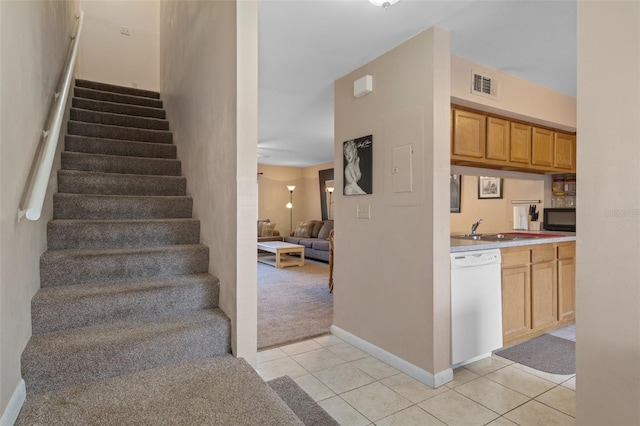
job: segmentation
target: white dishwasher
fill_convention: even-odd
[[[501,260],[500,249],[451,253],[451,312],[452,364],[455,367],[472,362],[490,355],[493,350],[501,348],[503,344],[502,335],[501,271]]]

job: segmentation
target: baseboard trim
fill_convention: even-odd
[[[331,329],[331,333],[361,350],[412,377],[424,384],[432,388],[436,388],[452,380],[453,380],[453,370],[449,368],[436,374],[435,375],[395,355],[375,345],[352,334],[332,324]]]
[[[26,386],[25,381],[21,379],[16,388],[11,398],[0,419],[0,426],[13,426],[18,417],[19,414],[26,399]]]

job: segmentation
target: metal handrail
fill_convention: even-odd
[[[56,151],[61,127],[73,75],[83,20],[84,12],[80,12],[75,33],[71,39],[71,52],[66,62],[58,89],[54,96],[54,100],[47,125],[43,131],[43,145],[35,160],[34,168],[29,180],[26,195],[21,205],[18,209],[18,222],[23,216],[34,222],[40,218]]]

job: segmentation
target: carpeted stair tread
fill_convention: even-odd
[[[115,195],[168,196],[186,196],[186,178],[179,176],[167,176],[132,174],[109,173],[69,170],[59,170],[58,175],[58,189],[60,193],[88,194]]]
[[[181,161],[176,159],[165,159],[125,156],[70,152],[61,152],[61,169],[66,170],[93,171],[96,172],[149,175],[181,176]]]
[[[106,112],[95,111],[76,108],[70,108],[70,119],[76,121],[133,128],[163,130],[169,130],[169,124],[167,120],[144,117],[133,116],[122,114]]]
[[[172,144],[120,140],[104,138],[73,135],[65,135],[65,151],[99,154],[118,156],[126,156],[152,158],[156,158],[177,159],[177,147]]]
[[[70,120],[68,123],[68,133],[74,135],[115,139],[172,144],[172,132],[164,130],[143,129],[83,122]]]
[[[167,277],[158,279],[120,283],[50,287],[40,289],[34,296],[31,303],[33,335],[68,329],[164,317],[218,307],[219,283],[218,279],[208,273],[198,274]]]
[[[88,110],[112,113],[141,117],[147,117],[159,119],[166,119],[166,112],[162,109],[112,102],[102,101],[75,97],[72,100],[72,107]]]
[[[53,197],[54,209],[54,219],[86,219],[97,220],[120,219],[134,219],[191,218],[193,201],[191,197],[179,196],[136,196],[114,195],[97,195],[54,193]]]
[[[200,223],[197,219],[184,218],[182,219],[109,220],[71,220],[65,219],[48,221],[47,230],[48,250],[75,249],[96,249],[149,247],[199,243],[200,233]]]
[[[125,282],[130,280],[147,279],[185,274],[196,274],[208,272],[209,251],[207,246],[200,244],[185,244],[183,245],[121,249],[83,250],[47,250],[41,255],[40,260],[41,287],[84,284]]]
[[[127,104],[155,108],[162,108],[163,104],[162,100],[144,97],[122,94],[79,87],[74,87],[74,97],[117,103]]]
[[[159,92],[137,88],[123,86],[81,79],[76,79],[75,84],[76,87],[82,87],[91,89],[117,93],[150,98],[157,99],[161,98]]]
[[[220,309],[208,309],[184,315],[158,318],[143,321],[95,326],[35,335],[30,339],[22,355],[22,375],[25,380],[28,394],[39,393],[101,379],[167,365],[230,353],[230,320]]]
[[[298,426],[303,424],[278,396],[258,375],[245,360],[227,355],[153,369],[60,390],[29,396],[16,422],[16,426],[43,424],[92,425],[108,424],[115,425],[153,425],[170,424],[178,426],[206,425],[217,426],[248,425],[275,426]]]

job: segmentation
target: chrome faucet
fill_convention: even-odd
[[[476,231],[478,227],[483,221],[483,219],[479,219],[478,221],[471,225],[471,231],[470,235],[476,235]]]

